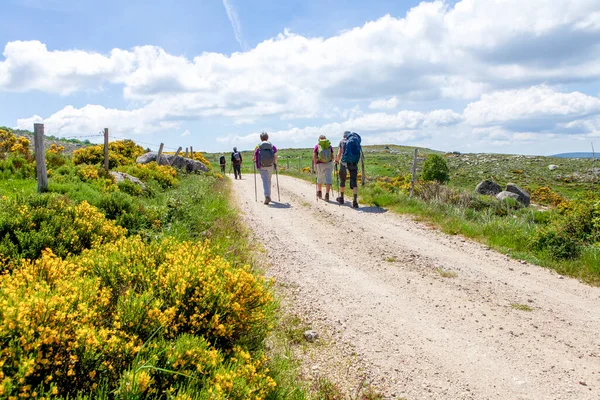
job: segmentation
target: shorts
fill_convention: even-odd
[[[345,187],[345,183],[347,176],[347,170],[350,174],[350,188],[353,189],[357,187],[357,183],[358,165],[357,163],[341,163],[339,172],[340,182],[340,187]]]
[[[332,162],[326,163],[316,163],[317,180],[317,184],[321,184],[325,183],[327,185],[331,185],[333,180],[332,181],[332,176],[333,168]]]

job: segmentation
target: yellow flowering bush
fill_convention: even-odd
[[[85,201],[79,204],[73,204],[65,198],[53,195],[44,195],[25,198],[20,201],[4,197],[0,199],[0,257],[9,260],[17,260],[21,258],[37,259],[45,248],[50,248],[53,252],[62,257],[71,254],[78,254],[83,250],[92,246],[113,241],[125,235],[127,230],[106,219],[102,213]],[[5,268],[1,265],[0,270]]]
[[[82,180],[86,182],[97,180],[100,178],[100,175],[98,167],[94,165],[82,164],[84,165],[78,165],[76,171],[77,176]]]
[[[545,186],[535,189],[531,194],[531,200],[538,204],[545,205],[553,207],[564,210],[570,208],[570,201],[564,197],[553,191],[551,188]]]
[[[144,149],[131,140],[122,140],[109,143],[109,168],[112,169],[118,166],[134,164],[137,157],[145,153]],[[75,165],[84,164],[88,164],[92,165],[99,164],[103,165],[104,161],[104,145],[95,145],[76,150],[73,154],[73,161]]]
[[[208,168],[212,167],[210,162],[202,153],[198,152],[194,152],[193,159],[201,162]]]
[[[129,237],[95,247],[76,256],[61,259],[47,249],[37,261],[25,260],[9,274],[0,276],[0,340],[5,344],[0,351],[0,397],[31,397],[33,392],[67,396],[97,390],[114,391],[118,398],[159,396],[170,393],[175,397],[188,390],[205,394],[207,398],[265,398],[276,384],[268,375],[264,357],[253,358],[247,350],[263,340],[268,328],[265,316],[273,301],[266,282],[249,271],[248,267],[235,267],[213,253],[209,244],[178,243],[173,238],[147,244],[139,237]]]
[[[273,301],[266,282],[252,273],[248,267],[236,267],[214,254],[207,242],[202,244],[187,242],[179,243],[172,239],[167,239],[146,245],[139,236],[120,239],[83,253],[79,262],[83,268],[100,276],[106,286],[117,288],[126,302],[115,304],[116,312],[123,329],[144,338],[160,326],[169,326],[167,336],[185,332],[196,335],[202,335],[221,348],[227,348],[247,337],[257,338],[264,334],[267,328],[264,324],[265,311]]]
[[[16,136],[11,132],[0,128],[0,158],[4,159],[8,153],[10,153],[11,149],[17,142]]]
[[[155,162],[151,162],[147,164],[136,164],[118,168],[119,171],[124,172],[136,177],[144,182],[148,182],[152,180],[156,181],[162,188],[167,188],[175,186],[178,184],[177,175],[177,170],[171,166],[165,165],[159,165]]]
[[[75,263],[58,258],[49,250],[44,252],[39,260],[33,261],[26,260],[10,274],[0,275],[0,340],[3,344],[0,354],[0,396],[4,398],[12,396],[31,397],[33,392],[43,388],[54,394],[71,394],[77,391],[94,389],[101,378],[118,380],[119,371],[131,362],[141,346],[137,338],[128,336],[106,324],[111,298],[111,290],[101,287],[99,278],[82,274],[82,269]]]

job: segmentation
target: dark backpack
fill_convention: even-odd
[[[357,133],[353,132],[347,136],[345,146],[344,152],[342,158],[342,162],[349,163],[357,163],[360,161],[361,153],[361,137]]]
[[[235,163],[239,163],[241,159],[241,156],[239,152],[234,152],[233,155],[234,161]]]
[[[272,144],[269,142],[264,142],[259,145],[259,165],[262,167],[270,167],[274,165],[274,153]]]

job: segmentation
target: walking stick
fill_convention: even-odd
[[[275,165],[275,169],[277,185],[278,197],[278,202],[280,202],[280,194],[278,178],[278,167],[279,166]]]
[[[253,163],[254,175],[255,191],[255,202],[257,202],[257,191],[256,174],[256,165],[254,161]]]
[[[361,186],[364,186],[366,177],[365,175],[364,160],[364,154],[361,148],[361,168],[362,172],[361,181]]]

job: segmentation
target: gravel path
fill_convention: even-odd
[[[282,203],[262,204],[260,177],[257,177],[259,201],[254,202],[254,180],[249,174],[242,180],[231,180],[242,214],[266,250],[272,264],[268,271],[294,299],[294,307],[323,331],[338,348],[335,354],[351,357],[352,367],[367,372],[370,382],[387,398],[430,399],[600,399],[600,288],[593,288],[539,267],[514,261],[479,244],[438,232],[412,220],[375,207],[353,208],[316,200],[314,184],[279,175]],[[346,365],[337,361],[333,365]]]

